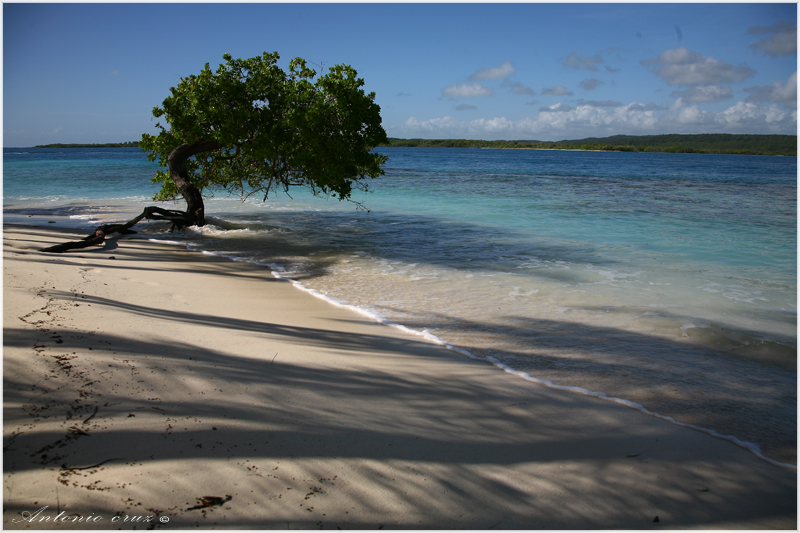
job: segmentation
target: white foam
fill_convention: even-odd
[[[487,355],[486,360],[507,372],[533,382],[541,384],[550,388],[576,393],[598,398],[620,404],[637,410],[643,413],[666,421],[675,425],[688,428],[705,433],[711,436],[731,442],[749,451],[761,459],[777,466],[797,471],[797,466],[776,461],[763,455],[760,448],[757,444],[743,441],[733,436],[720,434],[713,430],[704,428],[694,425],[680,422],[671,417],[650,411],[640,404],[627,400],[608,396],[604,393],[592,391],[578,387],[558,385],[548,380],[536,378],[525,372],[519,371],[512,368],[493,357]]]
[[[691,322],[686,322],[679,328],[683,337],[687,337],[689,336],[687,332],[689,329],[700,328],[710,328],[709,324],[701,323],[695,324]]]
[[[349,309],[369,317],[382,324],[400,329],[405,332],[419,336],[475,360],[488,362],[508,373],[553,389],[575,393],[610,401],[636,410],[648,415],[668,422],[672,424],[702,432],[711,436],[731,442],[749,451],[761,459],[777,466],[793,470],[798,469],[795,465],[779,462],[763,455],[760,448],[757,444],[743,441],[734,436],[720,434],[713,430],[690,424],[680,422],[671,417],[650,411],[640,404],[621,398],[611,397],[602,392],[593,391],[579,387],[559,385],[549,380],[537,378],[525,372],[516,370],[495,358],[491,356],[482,357],[476,356],[468,351],[457,347],[426,330],[419,331],[397,323],[389,321],[378,312],[357,306],[351,305],[325,295],[314,289],[307,288],[300,282],[286,278],[277,271],[280,267],[274,264],[272,273],[276,278],[288,280],[296,287],[315,296],[342,308]]]
[[[525,290],[518,286],[514,286],[512,291],[507,294],[512,297],[521,296],[529,296],[538,293],[540,289],[531,289]]]

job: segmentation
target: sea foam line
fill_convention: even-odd
[[[508,373],[552,389],[580,394],[616,403],[678,426],[687,428],[704,433],[716,438],[728,441],[751,452],[757,457],[773,465],[791,470],[797,470],[797,466],[777,461],[763,455],[760,448],[757,444],[745,441],[731,435],[723,435],[713,430],[690,424],[680,422],[669,416],[663,415],[649,410],[642,405],[622,398],[611,397],[604,393],[573,386],[559,385],[549,380],[537,378],[526,372],[516,370],[491,356],[482,357],[476,356],[467,350],[457,347],[426,330],[417,330],[389,320],[374,310],[352,305],[305,286],[301,282],[282,275],[283,269],[280,265],[200,249],[193,243],[150,238],[149,241],[181,245],[207,255],[224,257],[233,261],[254,263],[270,268],[272,274],[275,278],[289,282],[295,287],[335,306],[353,311],[366,316],[381,324],[396,328],[407,333],[422,337],[430,341],[477,361],[487,362]]]
[[[713,430],[690,424],[680,422],[669,416],[663,415],[649,410],[642,405],[632,401],[609,396],[602,392],[592,391],[580,387],[559,385],[549,380],[537,378],[525,372],[516,370],[495,358],[491,356],[479,357],[466,350],[457,347],[426,330],[416,330],[403,325],[390,321],[380,314],[372,310],[348,304],[305,286],[300,282],[286,277],[281,274],[279,265],[271,263],[265,265],[273,269],[271,273],[277,278],[291,282],[295,287],[336,306],[354,311],[371,318],[379,323],[396,328],[408,333],[423,337],[450,350],[457,352],[474,360],[487,362],[511,374],[553,389],[576,393],[609,401],[634,409],[650,416],[664,420],[672,424],[698,431],[719,439],[726,440],[749,451],[759,458],[773,465],[796,471],[798,466],[777,461],[763,455],[760,448],[757,444],[745,441],[731,435],[723,435]]]

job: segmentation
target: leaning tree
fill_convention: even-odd
[[[59,252],[101,244],[110,233],[132,233],[131,227],[143,219],[170,221],[178,229],[188,226],[201,226],[205,224],[204,194],[222,190],[245,198],[257,193],[266,200],[270,193],[301,185],[316,194],[350,201],[353,188],[367,189],[366,179],[382,175],[386,157],[371,151],[374,147],[387,141],[374,93],[366,94],[363,89],[364,82],[350,65],[335,65],[320,77],[300,57],[290,62],[288,74],[277,65],[278,53],[243,60],[224,54],[224,62],[213,72],[207,63],[201,74],[184,77],[152,115],[166,122],[156,124],[158,135],[144,134],[139,144],[151,161],[156,161],[167,170],[159,170],[152,181],[162,185],[154,200],[175,200],[182,196],[186,203],[185,212],[149,206],[138,216],[123,224],[104,225],[83,240],[50,247],[42,251]]]

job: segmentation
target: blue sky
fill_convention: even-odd
[[[212,4],[3,4],[3,146],[22,146],[60,142],[116,142],[140,139],[141,133],[156,133],[151,114],[181,77],[200,72],[206,62],[216,67],[225,52],[243,58],[277,50],[284,68],[298,55],[315,64],[349,64],[356,68],[381,107],[384,126],[390,137],[559,140],[619,134],[704,133],[796,133],[797,3],[708,4]]]

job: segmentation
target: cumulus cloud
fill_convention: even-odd
[[[594,90],[600,85],[604,84],[604,82],[598,79],[594,78],[587,78],[580,82],[579,86],[583,89],[588,91],[589,90]]]
[[[503,79],[516,72],[515,69],[510,61],[506,60],[497,67],[489,67],[481,69],[469,77],[470,82],[471,81]]]
[[[684,47],[665,50],[657,58],[640,61],[643,66],[651,67],[654,73],[661,77],[670,85],[685,85],[689,86],[739,82],[754,75],[755,71],[748,66],[743,64],[735,66],[721,60],[704,56],[697,52],[690,51]]]
[[[568,112],[574,109],[568,105],[559,102],[550,106],[545,107],[541,107],[539,110],[540,113],[561,113]]]
[[[463,123],[450,116],[446,116],[441,118],[437,118],[421,121],[412,116],[404,122],[400,128],[402,131],[412,131],[422,133],[429,133],[445,131],[456,131]]]
[[[718,120],[726,125],[728,130],[736,132],[778,133],[789,134],[796,133],[797,123],[797,111],[790,112],[780,108],[774,104],[768,107],[760,106],[747,102],[738,102],[737,104],[729,108],[718,115]]]
[[[512,82],[507,79],[502,82],[502,87],[509,87],[511,94],[524,95],[534,95],[536,94],[534,90],[525,86],[518,82]]]
[[[597,65],[605,62],[602,57],[598,55],[590,56],[592,57],[581,56],[573,52],[566,58],[561,61],[564,66],[578,70],[581,69],[586,69],[594,71],[598,70]]]
[[[797,112],[784,109],[775,104],[768,106],[760,106],[751,102],[740,102],[721,112],[704,111],[679,99],[669,110],[652,104],[645,105],[633,102],[629,104],[611,108],[583,105],[573,107],[560,103],[544,108],[537,115],[512,121],[506,117],[460,121],[450,117],[436,118],[422,121],[412,117],[399,127],[390,129],[402,136],[415,136],[424,135],[443,138],[476,138],[493,139],[532,138],[546,139],[575,138],[594,136],[607,136],[622,133],[634,135],[658,134],[666,132],[681,133],[775,133],[792,134],[797,129]]]
[[[765,55],[774,57],[793,54],[797,54],[797,25],[782,21],[768,27],[760,26],[750,27],[747,33],[751,35],[769,35],[750,46],[756,52],[761,52]]]
[[[672,91],[671,96],[679,98],[688,103],[703,103],[714,102],[734,97],[731,87],[724,87],[716,85],[704,85],[689,88],[683,91]]]
[[[797,105],[797,71],[789,77],[785,86],[781,81],[777,81],[767,86],[746,88],[745,91],[750,93],[745,102],[761,102],[782,104],[787,107],[796,109]]]
[[[563,86],[553,86],[555,87],[546,88],[542,90],[542,95],[563,96],[572,96],[573,93]]]
[[[485,86],[478,83],[474,83],[472,84],[452,85],[445,88],[442,91],[443,96],[452,98],[473,97],[481,97],[490,96],[493,94],[493,90]]]
[[[509,131],[513,128],[514,123],[505,117],[496,117],[491,119],[477,119],[470,122],[470,128],[471,132],[477,132],[481,131],[491,135],[504,132]]]

